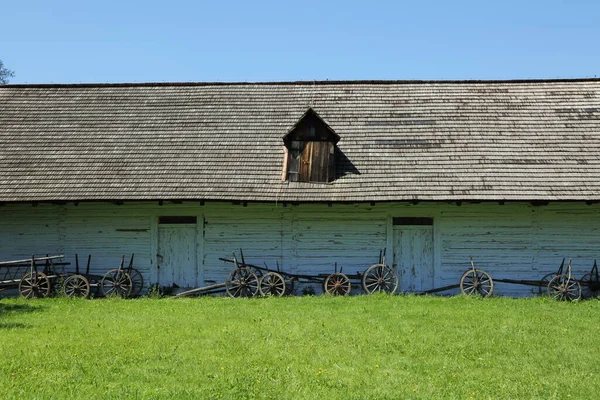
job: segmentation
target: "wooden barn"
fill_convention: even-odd
[[[312,274],[333,272],[335,265],[352,274],[377,262],[382,248],[400,276],[399,292],[416,293],[457,282],[473,257],[477,266],[498,278],[536,279],[557,269],[563,258],[571,259],[576,277],[589,272],[600,251],[600,79],[569,80],[469,81],[323,81],[319,82],[14,85],[0,86],[0,261],[49,254],[65,254],[66,261],[73,263],[75,254],[92,256],[92,268],[101,271],[117,267],[123,255],[135,254],[135,264],[149,284],[187,288],[223,281],[233,266],[218,259],[242,248],[247,262],[280,266],[286,271]],[[502,295],[528,295],[538,290],[529,286],[499,284],[495,292]]]

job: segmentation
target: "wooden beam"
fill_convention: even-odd
[[[284,144],[283,148],[284,152],[283,159],[283,165],[281,179],[282,181],[286,181],[287,179],[288,165],[288,157],[289,153],[288,149]]]

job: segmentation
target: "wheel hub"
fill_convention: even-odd
[[[565,286],[561,286],[560,289],[561,293],[565,294],[567,292],[567,288]]]

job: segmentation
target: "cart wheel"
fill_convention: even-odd
[[[577,280],[565,274],[555,276],[549,283],[548,286],[548,295],[552,298],[556,300],[565,301],[573,301],[581,299],[581,286]]]
[[[469,269],[461,276],[460,283],[461,292],[466,295],[478,294],[485,298],[491,296],[493,292],[493,281],[490,275],[484,271],[479,269]]]
[[[71,275],[65,279],[63,285],[63,289],[66,296],[70,298],[78,297],[79,298],[88,298],[90,294],[90,284],[87,278],[81,275]]]
[[[547,290],[549,282],[558,274],[555,273],[549,273],[545,275],[544,275],[540,281],[539,286],[539,290],[538,294],[541,296],[547,294]]]
[[[327,294],[336,296],[340,295],[344,296],[349,294],[351,290],[351,283],[349,279],[345,274],[341,273],[333,273],[326,278],[323,284],[323,289]]]
[[[129,296],[132,290],[132,282],[130,276],[125,272],[121,269],[114,269],[107,272],[102,279],[100,284],[103,294],[107,297],[115,296],[124,297],[124,298]]]
[[[268,272],[259,278],[259,290],[261,295],[266,296],[283,296],[286,292],[286,284],[285,280],[281,274],[274,272]]]
[[[259,289],[259,283],[258,278],[254,272],[250,269],[245,267],[239,267],[230,272],[225,283],[226,291],[230,297],[236,298],[239,297],[254,297],[257,293]]]
[[[375,264],[368,268],[363,275],[361,282],[363,290],[368,294],[372,294],[376,292],[393,293],[398,289],[399,280],[396,271],[390,266],[383,264]]]
[[[597,298],[600,294],[600,281],[596,274],[587,273],[581,278],[580,282],[582,291],[581,296],[584,299]]]
[[[19,284],[19,291],[22,297],[27,299],[32,298],[40,298],[49,297],[51,290],[51,283],[48,277],[44,273],[40,272],[29,272],[23,276]]]
[[[129,275],[131,279],[132,285],[132,289],[130,295],[130,297],[137,297],[141,292],[143,288],[144,282],[143,276],[142,275],[137,269],[133,268],[129,269],[127,269]]]

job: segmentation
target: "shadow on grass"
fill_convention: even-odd
[[[0,330],[5,329],[20,329],[29,328],[29,326],[21,323],[0,323]]]
[[[5,304],[0,302],[0,321],[0,330],[5,329],[21,329],[28,328],[28,326],[22,323],[16,322],[7,322],[1,321],[6,318],[22,314],[30,313],[43,310],[41,306],[34,306],[27,304]]]

